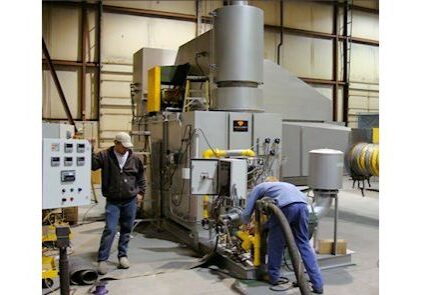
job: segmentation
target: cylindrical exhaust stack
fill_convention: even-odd
[[[313,189],[333,190],[337,190],[342,188],[343,178],[344,156],[343,152],[337,150],[327,149],[317,149],[309,152],[309,176],[308,185]]]
[[[329,149],[317,149],[309,152],[309,168],[308,185],[313,191],[315,196],[315,200],[313,204],[313,208],[315,213],[319,219],[326,215],[332,203],[332,196],[336,196],[338,190],[342,188],[342,185],[344,155],[341,151]]]
[[[264,32],[263,11],[256,7],[245,5],[248,1],[230,1],[231,5],[222,7],[215,11],[214,28],[214,47],[216,70],[215,81],[217,85],[215,92],[214,108],[218,110],[231,111],[263,111],[262,94],[262,90],[257,87],[263,83],[263,52],[264,40],[263,36]]]

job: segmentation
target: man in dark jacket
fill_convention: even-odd
[[[141,160],[135,155],[131,149],[133,145],[130,137],[127,133],[121,132],[116,135],[113,146],[96,154],[92,152],[92,170],[102,169],[101,173],[102,185],[102,193],[106,200],[105,214],[106,222],[102,235],[97,257],[98,265],[98,272],[101,274],[107,274],[107,261],[109,257],[112,244],[117,231],[117,226],[120,225],[120,234],[118,248],[119,268],[127,269],[130,265],[127,257],[128,245],[137,210],[137,203],[142,201],[145,190],[144,169]]]

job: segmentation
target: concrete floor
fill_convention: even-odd
[[[283,294],[287,295],[300,293],[298,289],[292,289],[285,292],[279,292],[271,291],[266,283],[254,281],[238,281],[220,272],[204,268],[189,269],[198,262],[198,258],[194,252],[174,239],[163,233],[157,233],[149,228],[135,233],[130,245],[129,256],[132,266],[129,270],[117,270],[116,243],[114,244],[112,258],[110,258],[110,271],[105,277],[115,279],[108,281],[107,288],[110,294],[137,294],[153,292],[153,294],[173,294],[176,290],[185,294]],[[361,295],[373,295],[379,293],[378,266],[379,229],[378,210],[379,192],[366,191],[366,196],[362,197],[359,190],[351,189],[351,182],[345,177],[344,189],[340,191],[339,206],[339,238],[347,240],[348,248],[356,252],[352,258],[356,265],[343,268],[339,268],[322,271],[325,282],[325,295],[353,295],[357,293]],[[95,265],[95,257],[103,225],[102,221],[74,227],[74,238],[72,242],[73,254],[84,257]],[[332,238],[333,228],[332,210],[320,223],[319,238]],[[89,294],[90,287],[72,286],[75,294]],[[56,291],[50,294],[60,294]]]

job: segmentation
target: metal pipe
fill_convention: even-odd
[[[312,204],[312,209],[310,205],[309,211],[311,212],[313,211],[316,215],[318,219],[322,218],[326,215],[330,208],[332,204],[332,199],[331,195],[319,193],[318,191],[314,191],[315,197],[314,204]]]
[[[280,64],[280,49],[283,43],[283,38],[284,32],[283,28],[284,20],[284,16],[283,12],[284,10],[283,1],[280,1],[280,42],[277,46],[277,64]]]
[[[81,42],[81,54],[82,68],[80,73],[81,77],[80,86],[81,95],[80,100],[80,112],[82,121],[85,121],[86,115],[86,85],[85,87],[86,81],[86,57],[87,41],[88,35],[87,24],[88,20],[87,13],[86,0],[82,3],[81,29],[82,27]]]
[[[231,1],[223,1],[223,5],[225,6],[236,5],[248,5],[248,1],[238,1],[235,0]]]

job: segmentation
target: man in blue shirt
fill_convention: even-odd
[[[314,293],[323,294],[323,280],[317,262],[315,254],[309,242],[308,222],[309,218],[309,213],[307,205],[307,197],[296,187],[290,183],[280,182],[274,177],[268,177],[266,181],[256,186],[248,197],[246,208],[242,215],[243,223],[248,224],[254,209],[256,201],[264,197],[269,197],[275,200],[276,204],[282,211],[289,222],[293,234],[307,272],[311,281]],[[284,235],[276,218],[272,215],[267,223],[269,228],[267,245],[268,257],[268,268],[269,282],[274,285],[278,284],[285,245],[286,244]]]

